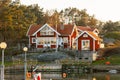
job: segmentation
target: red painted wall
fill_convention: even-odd
[[[90,49],[92,52],[94,48],[93,47],[93,41],[94,41],[92,37],[88,36],[89,37],[83,37],[84,33],[82,36],[78,38],[78,50],[81,50],[82,45],[81,47],[82,43],[81,45],[82,40],[90,40]],[[98,48],[99,50],[100,44],[98,44],[98,40],[96,40],[95,43],[95,49],[97,52]]]
[[[100,43],[98,44],[99,41],[97,39],[95,42],[96,46],[95,47],[96,52],[100,47]]]
[[[43,48],[43,45],[37,45],[37,48]]]
[[[51,45],[51,48],[56,48],[56,45]]]
[[[93,38],[88,35],[88,37],[83,37],[84,34],[78,38],[78,50],[81,50],[82,44],[81,45],[82,40],[89,40],[90,42],[90,50],[93,51]],[[95,41],[95,50],[98,50],[98,46],[97,43],[99,43]]]
[[[64,48],[68,48],[69,44],[68,43],[64,43]]]
[[[37,45],[37,48],[44,48],[43,45]],[[51,45],[51,48],[56,48],[56,45]]]

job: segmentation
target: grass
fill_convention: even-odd
[[[110,65],[120,65],[120,55],[113,55],[109,57],[108,57],[103,60],[98,60],[93,62],[93,65],[105,65],[105,64],[108,60],[110,63]]]

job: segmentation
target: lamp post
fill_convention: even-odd
[[[4,51],[7,46],[8,45],[4,42],[2,42],[0,43],[0,47],[2,50],[2,58],[1,71],[1,80],[4,80]]]
[[[26,80],[27,67],[27,64],[26,53],[28,50],[28,48],[26,47],[24,47],[23,50],[25,52],[25,56],[24,65],[24,80]]]

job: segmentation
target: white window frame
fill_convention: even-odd
[[[37,39],[39,45],[43,45],[47,46],[56,45],[56,37],[41,37]]]
[[[32,43],[36,43],[36,38],[32,38]]]
[[[88,35],[86,34],[84,34],[83,37],[88,37]]]
[[[82,45],[81,46],[82,50],[90,50],[90,40],[82,40]],[[87,44],[87,46],[86,48],[85,46]],[[84,41],[85,43],[85,44],[84,46]],[[89,42],[87,43],[86,44],[86,42]]]
[[[68,37],[63,37],[63,43],[68,43]]]

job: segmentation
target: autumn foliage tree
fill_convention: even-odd
[[[29,5],[31,6],[21,5],[19,4],[19,0],[18,1],[16,0],[18,2],[13,2],[10,0],[0,0],[0,34],[1,32],[0,37],[0,41],[5,41],[9,44],[7,45],[14,45],[15,42],[17,42],[17,43],[21,41],[21,40],[26,38],[26,33],[30,25],[34,23],[40,24],[44,21],[42,20],[44,15],[43,14],[42,9],[41,9],[36,5]]]

